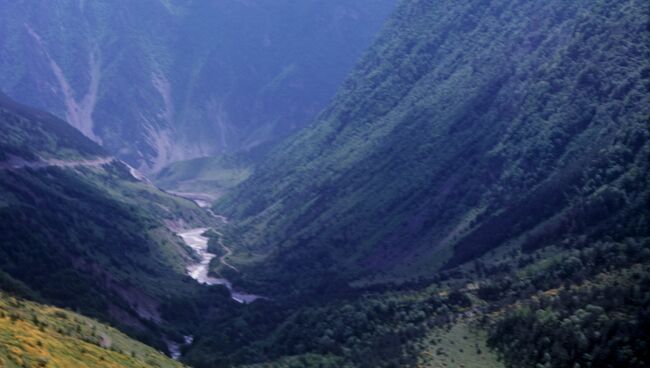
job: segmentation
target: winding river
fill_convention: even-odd
[[[216,278],[209,275],[209,267],[210,263],[216,256],[215,254],[208,252],[208,238],[202,235],[209,228],[196,228],[177,233],[184,241],[187,245],[193,249],[200,259],[198,263],[192,264],[187,267],[187,273],[199,283],[207,285],[223,285],[229,289],[232,299],[240,303],[245,304],[250,303],[263,297],[258,295],[250,294],[241,291],[235,290],[232,286],[231,282],[224,278]],[[235,268],[227,263],[224,256],[219,259],[225,266]],[[230,250],[222,244],[220,245],[226,250],[226,254],[230,254]]]
[[[232,299],[241,304],[247,304],[264,297],[243,292],[233,289],[231,282],[224,278],[217,278],[209,275],[209,267],[210,263],[216,256],[215,254],[208,252],[208,238],[202,235],[210,228],[195,228],[176,233],[189,247],[193,249],[199,259],[198,262],[190,265],[186,268],[187,274],[201,284],[210,285],[223,285],[229,289]],[[171,341],[167,341],[167,345],[170,356],[175,360],[179,360],[181,356],[181,347],[193,344],[194,337],[190,335],[184,337],[183,343]],[[230,249],[223,244],[223,240],[219,243],[225,249],[225,255],[220,258],[220,262],[226,266],[238,270],[227,262],[226,258],[232,253]]]

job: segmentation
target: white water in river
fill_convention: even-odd
[[[182,354],[181,351],[182,346],[192,344],[194,337],[190,335],[188,335],[183,337],[183,341],[184,340],[182,345],[178,343],[174,342],[167,342],[168,349],[170,354],[170,357],[175,360],[179,360]]]
[[[224,285],[229,289],[232,299],[243,304],[247,304],[264,297],[233,290],[231,283],[226,279],[209,276],[209,267],[211,260],[215,258],[215,254],[208,252],[208,238],[202,235],[209,228],[196,228],[177,233],[189,247],[193,249],[200,259],[198,263],[192,264],[187,267],[187,273],[199,283],[207,285]],[[180,344],[172,341],[167,342],[168,349],[171,357],[176,360],[180,359],[182,346],[189,345],[193,343],[193,336],[184,336],[184,343]],[[225,262],[222,256],[222,262]]]
[[[262,297],[234,290],[231,283],[227,279],[221,278],[216,278],[209,275],[209,267],[211,260],[217,256],[208,252],[208,238],[202,235],[209,228],[197,228],[177,233],[181,237],[187,245],[193,249],[199,257],[200,261],[187,267],[187,274],[202,284],[211,285],[224,285],[230,290],[232,299],[240,303],[246,304],[251,302]]]

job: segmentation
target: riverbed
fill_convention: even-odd
[[[222,285],[228,288],[231,294],[231,298],[236,301],[243,304],[247,304],[263,297],[248,293],[234,289],[231,282],[224,278],[217,278],[209,275],[209,267],[210,263],[216,256],[215,254],[208,252],[208,238],[202,235],[209,228],[197,228],[187,230],[177,233],[189,247],[193,249],[199,258],[198,262],[187,266],[187,274],[201,284],[210,285]],[[226,266],[232,267],[227,264]],[[221,261],[225,263],[223,259]]]

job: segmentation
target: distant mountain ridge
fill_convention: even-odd
[[[331,1],[218,1],[85,1],[69,0],[52,3],[3,1],[0,5],[0,85],[8,95],[28,104],[47,110],[64,119],[116,156],[145,171],[155,171],[169,162],[246,149],[280,138],[306,124],[327,102],[392,8],[395,0]]]

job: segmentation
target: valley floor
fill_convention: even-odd
[[[197,228],[179,232],[178,234],[188,246],[194,250],[199,259],[197,263],[192,264],[187,267],[188,274],[199,283],[207,285],[222,285],[227,287],[231,294],[232,299],[240,303],[249,303],[264,297],[240,291],[234,289],[231,282],[224,278],[217,278],[210,275],[210,267],[211,261],[217,256],[207,250],[209,239],[203,234],[211,230],[208,228]],[[223,244],[223,234],[216,232],[218,239],[218,244],[225,250],[225,254],[218,258],[223,265],[231,268],[237,271],[235,267],[229,264],[226,259],[232,252],[228,247]]]

